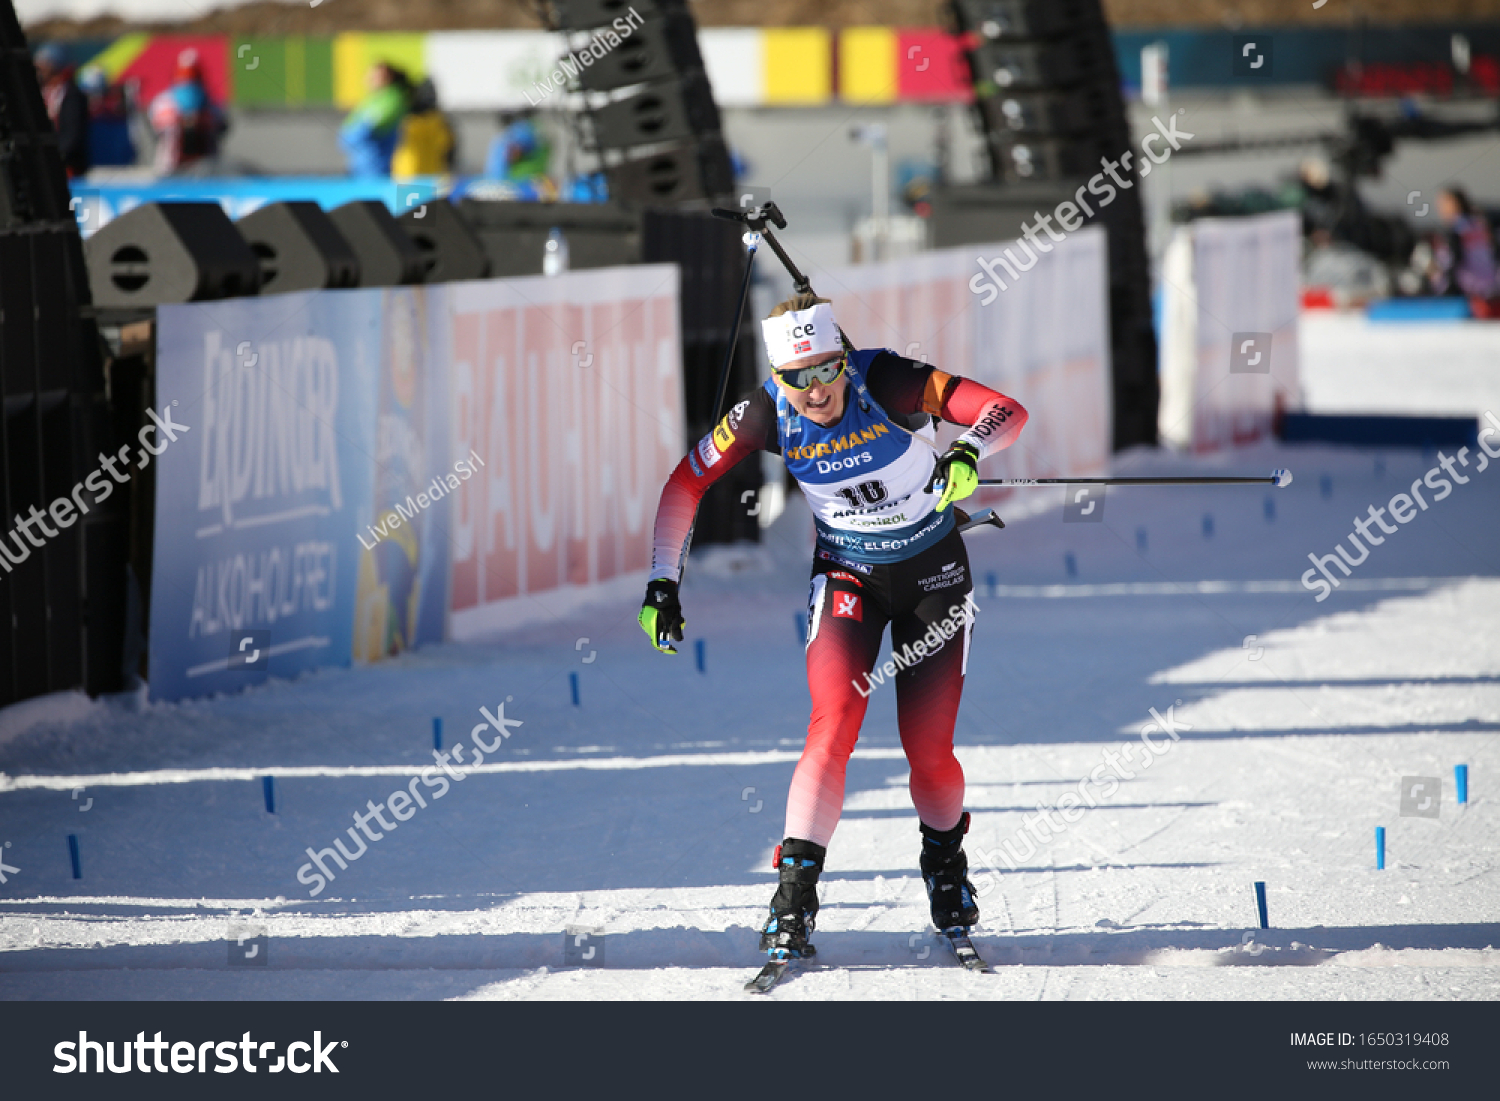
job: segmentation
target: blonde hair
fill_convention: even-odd
[[[798,312],[809,309],[818,304],[831,304],[831,300],[808,293],[796,294],[775,306],[766,317],[768,319],[780,316],[790,312]]]

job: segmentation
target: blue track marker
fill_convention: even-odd
[[[1078,577],[1078,572],[1075,556],[1072,552],[1065,552],[1064,559],[1064,565],[1067,576],[1072,577]]]
[[[1265,518],[1268,522],[1276,520],[1276,507],[1274,498],[1269,495],[1267,495],[1264,501],[1264,514]]]
[[[1204,514],[1202,522],[1202,534],[1205,539],[1213,537],[1215,529],[1214,519],[1212,514]]]
[[[1455,765],[1455,782],[1457,794],[1457,800],[1460,805],[1466,805],[1468,801],[1468,768],[1466,764]]]
[[[1261,880],[1254,883],[1260,923],[1260,928],[1264,930],[1269,928],[1265,883]]]
[[[1325,474],[1320,476],[1319,484],[1321,496],[1325,499],[1330,499],[1333,491],[1333,483],[1331,475]]]
[[[1381,826],[1377,826],[1375,830],[1376,854],[1376,864],[1377,870],[1384,870],[1385,866],[1385,827]]]
[[[434,717],[432,721],[433,737],[434,750],[442,751],[443,729],[441,717]]]
[[[276,814],[275,801],[275,797],[274,776],[266,775],[263,779],[263,792],[265,805],[267,813]]]
[[[81,862],[79,845],[77,835],[69,834],[68,843],[73,879],[81,880]]]
[[[993,598],[996,594],[998,589],[998,577],[996,572],[986,572],[985,581],[988,596]]]
[[[797,629],[797,635],[799,644],[805,645],[807,641],[808,625],[808,618],[806,613],[798,611],[794,616]]]
[[[575,707],[580,706],[580,693],[578,676],[576,672],[570,672],[569,675],[572,702]]]
[[[1144,527],[1139,527],[1136,532],[1135,536],[1137,549],[1140,554],[1145,554],[1148,550],[1148,530]]]
[[[706,673],[706,641],[702,639],[697,639],[694,644],[695,648],[695,657],[697,670],[701,674]]]

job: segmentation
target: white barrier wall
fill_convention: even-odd
[[[888,262],[817,270],[811,275],[817,292],[832,300],[841,325],[857,347],[885,347],[988,385],[1021,401],[1031,416],[1017,444],[984,462],[982,477],[1039,477],[1082,476],[1104,472],[1109,464],[1112,416],[1108,320],[1106,238],[1103,229],[1089,228],[1072,234],[1035,259],[1035,266],[1011,277],[1003,266],[994,269],[1007,285],[1000,290],[977,263],[980,257],[993,262],[1007,250],[1024,261],[1028,253],[1012,242],[939,250]],[[960,430],[945,427],[938,438],[945,444]],[[1010,492],[990,490],[980,500],[999,500]]]
[[[473,448],[485,465],[480,476],[464,484],[454,497],[450,637],[462,640],[556,611],[612,580],[643,585],[650,558],[651,525],[662,486],[685,451],[678,316],[678,269],[673,264],[449,285],[453,446],[461,454]]]
[[[1158,428],[1164,443],[1204,453],[1249,443],[1270,435],[1275,409],[1299,404],[1298,330],[1301,238],[1299,216],[1292,211],[1243,218],[1198,220],[1177,230],[1162,264],[1161,396]]]

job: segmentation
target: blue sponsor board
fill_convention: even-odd
[[[348,665],[351,657],[360,544],[354,535],[372,510],[377,384],[384,358],[382,307],[388,292],[372,289],[308,293],[159,307],[157,405],[173,405],[174,419],[189,427],[156,461],[156,514],[151,603],[149,677],[151,698],[169,700],[239,689],[274,676],[286,677],[322,665]]]

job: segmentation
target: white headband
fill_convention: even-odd
[[[819,303],[806,310],[785,313],[762,321],[763,335],[772,369],[776,369],[791,361],[808,356],[843,351],[839,331],[830,304]]]

